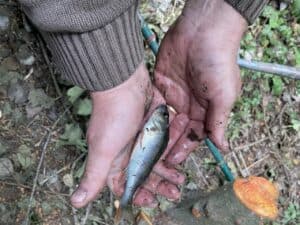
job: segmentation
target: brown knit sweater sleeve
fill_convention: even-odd
[[[247,20],[249,24],[253,23],[254,21],[259,15],[263,9],[266,4],[267,4],[269,0],[224,0],[227,2],[234,8]]]
[[[138,1],[134,0],[27,0],[19,0],[24,11],[32,22],[41,32],[49,48],[53,55],[55,63],[60,69],[65,78],[71,81],[75,84],[91,91],[99,91],[108,89],[116,86],[127,80],[136,69],[143,59],[143,45],[137,13]]]

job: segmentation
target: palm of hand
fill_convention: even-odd
[[[184,18],[179,18],[177,22],[168,32],[162,43],[157,62],[155,73],[155,83],[168,104],[172,106],[181,116],[184,115],[188,118],[188,123],[183,133],[168,156],[167,161],[172,164],[177,164],[185,160],[187,156],[206,135],[222,150],[226,150],[227,144],[224,134],[229,114],[233,104],[239,92],[241,84],[239,76],[239,70],[235,61],[239,40],[234,40],[230,37],[226,39],[222,31],[202,25],[196,29],[192,23]],[[215,35],[207,36],[207,33]]]

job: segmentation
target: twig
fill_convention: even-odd
[[[30,197],[29,203],[26,215],[25,224],[26,225],[30,224],[29,223],[29,217],[32,205],[32,203],[33,199],[37,184],[38,178],[38,177],[43,160],[45,156],[46,150],[50,140],[51,136],[51,131],[49,131],[46,137],[46,139],[42,147],[42,151],[40,159],[37,167],[36,174],[34,179],[32,191]]]
[[[58,93],[59,97],[63,96],[62,95],[62,93],[60,89],[54,74],[53,67],[52,67],[46,51],[46,49],[43,42],[43,41],[39,34],[37,37],[38,41],[39,39],[39,44],[45,61],[48,66],[50,73],[52,79],[57,93]]]
[[[73,177],[74,170],[79,160],[87,154],[83,153],[72,163],[70,174],[71,174],[71,177]],[[78,217],[76,213],[76,209],[75,208],[71,206],[72,211],[73,215],[74,224],[76,225],[80,225]],[[72,189],[74,188],[70,188],[70,195],[72,194],[74,190]]]
[[[68,164],[57,171],[56,170],[55,174],[58,175],[70,167],[74,162],[70,163],[68,163]],[[75,161],[77,162],[86,155],[86,153],[82,153]],[[45,178],[41,183],[43,183],[43,184],[49,180],[51,178],[49,177]]]
[[[251,165],[247,167],[248,170],[256,165],[262,161],[269,157],[269,154],[267,154],[255,162],[251,164]]]
[[[235,152],[233,151],[232,150],[232,155],[235,162],[242,176],[242,177],[246,177],[245,173],[244,175],[244,170],[243,170],[237,157]]]
[[[244,167],[243,171],[245,171],[246,176],[249,176],[250,174],[248,168],[247,170],[247,165],[243,156],[241,152],[242,151],[238,151],[239,157],[241,160]]]
[[[269,137],[264,137],[266,138],[263,138],[254,142],[244,145],[236,147],[233,147],[233,150],[236,151],[243,150],[243,149],[251,147],[265,141],[269,139]]]
[[[33,183],[32,191],[30,197],[29,203],[26,215],[25,224],[26,225],[28,225],[29,221],[29,215],[31,210],[32,204],[33,199],[37,184],[38,178],[42,164],[42,163],[44,159],[47,148],[50,141],[52,132],[55,128],[59,122],[63,117],[67,111],[69,109],[67,108],[59,117],[53,124],[51,128],[48,132],[46,136],[46,139],[44,143],[41,148],[42,150],[41,156],[37,167],[35,177]]]
[[[73,207],[71,206],[73,216],[74,224],[75,225],[80,225],[79,220],[77,216],[77,210]],[[71,188],[70,187],[69,193],[70,191],[70,196],[72,194],[74,190]]]
[[[85,225],[87,221],[89,215],[92,207],[92,205],[93,204],[89,203],[86,209],[86,212],[84,217],[81,222],[81,225]]]
[[[48,57],[46,49],[44,45],[44,43],[40,35],[37,35],[37,38],[39,42],[39,44],[41,48],[42,53],[45,61],[48,66],[52,80],[54,84],[55,89],[59,96],[57,97],[61,98],[63,96],[58,84],[58,83],[55,77],[54,73],[53,68]],[[62,102],[64,109],[68,109],[68,114],[72,121],[74,121],[74,119],[71,112],[70,112],[69,108],[65,106],[64,102]]]
[[[200,170],[194,157],[192,153],[190,156],[190,157],[196,168],[198,172],[198,173],[202,178],[202,179],[206,186],[209,186],[209,184],[205,178]]]
[[[32,190],[33,188],[29,186],[22,184],[10,182],[4,181],[0,181],[0,183],[1,183],[5,185],[15,186],[19,188],[22,188]],[[69,197],[69,195],[64,193],[55,192],[53,191],[45,190],[38,188],[35,189],[38,191],[39,191],[49,194],[54,195],[58,195],[62,196]]]

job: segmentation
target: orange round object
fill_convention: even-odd
[[[271,219],[275,219],[278,214],[277,202],[278,196],[278,191],[274,184],[273,184],[266,179],[261,177],[251,176],[247,178],[240,178],[236,179],[233,185],[234,192],[240,201],[248,208],[260,216]]]

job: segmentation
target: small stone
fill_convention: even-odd
[[[62,188],[62,184],[57,174],[57,171],[53,170],[54,171],[49,171],[49,173],[47,175],[47,180],[46,184],[50,190],[56,191],[60,192]]]
[[[19,69],[19,65],[15,58],[10,56],[10,57],[5,58],[2,62],[1,65],[1,67],[5,68],[7,70],[11,71],[15,71]]]
[[[13,166],[13,165],[10,159],[6,158],[0,158],[0,178],[2,178],[12,175],[14,171]]]
[[[284,92],[282,96],[282,100],[285,102],[291,103],[292,99],[291,95],[289,94],[291,93],[285,92]]]
[[[11,54],[11,49],[7,47],[9,46],[1,44],[0,45],[0,60],[1,60],[7,57]]]
[[[63,181],[66,186],[71,188],[71,186],[72,188],[74,184],[73,180],[73,176],[72,178],[71,174],[65,174],[63,177]]]
[[[0,155],[2,155],[7,152],[7,148],[8,149],[7,145],[2,143],[1,141],[0,144]]]
[[[9,18],[8,14],[9,15],[4,9],[1,9],[0,12],[0,31],[4,31],[8,30],[10,23]]]
[[[300,160],[298,159],[294,159],[292,160],[294,165],[297,166],[300,164]]]
[[[35,58],[30,50],[27,45],[21,45],[16,54],[16,57],[20,63],[20,64],[28,66],[34,65],[32,64],[35,62]]]
[[[193,182],[189,182],[186,186],[187,189],[190,190],[195,190],[199,187]]]
[[[288,5],[286,2],[280,2],[280,6],[279,7],[280,11],[282,11],[286,9]]]
[[[15,102],[17,104],[21,104],[27,101],[28,97],[28,91],[23,87],[25,86],[23,81],[19,80],[15,81],[10,82],[10,84],[8,88],[7,94],[10,100]]]
[[[245,51],[244,56],[245,59],[251,61],[253,58],[253,53],[248,51]]]
[[[36,115],[41,112],[43,108],[41,107],[33,107],[29,104],[25,106],[26,110],[26,116],[28,119],[32,118]]]

